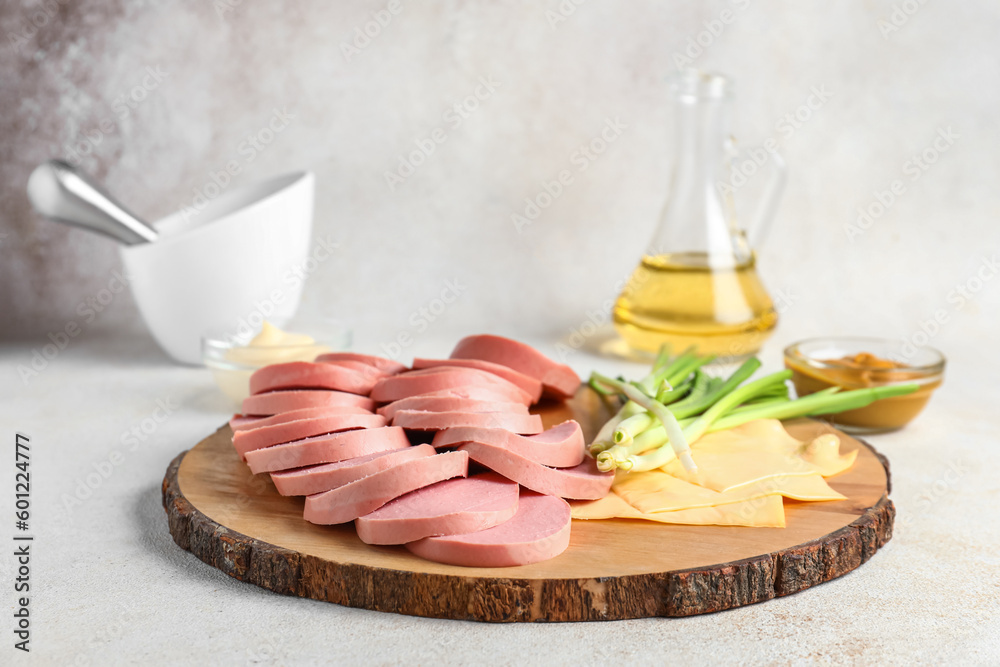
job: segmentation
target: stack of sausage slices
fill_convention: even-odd
[[[352,353],[323,354],[313,362],[291,362],[264,367],[251,376],[251,395],[231,422],[234,448],[255,474],[269,473],[279,494],[305,497],[304,519],[324,526],[354,521],[359,537],[368,544],[403,545],[413,553],[433,561],[463,566],[496,567],[523,565],[555,557],[569,546],[571,510],[565,499],[598,499],[608,494],[614,474],[598,472],[593,460],[584,456],[584,439],[579,423],[569,420],[545,431],[540,417],[528,409],[543,398],[562,400],[572,396],[581,382],[575,372],[522,343],[490,334],[461,339],[448,359],[415,359],[411,369],[386,358]]]

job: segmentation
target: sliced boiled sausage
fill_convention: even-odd
[[[581,427],[576,421],[570,420],[536,435],[521,436],[501,428],[456,427],[440,431],[435,435],[432,445],[437,448],[459,445],[472,442],[490,445],[508,450],[536,463],[549,467],[566,468],[577,466],[585,460],[584,450],[585,442]]]
[[[463,386],[475,385],[489,387],[503,393],[508,401],[531,404],[531,396],[519,387],[500,377],[481,370],[469,368],[439,368],[420,371],[413,371],[385,378],[377,382],[369,394],[372,399],[379,402],[390,402],[431,392]]]
[[[382,357],[357,353],[345,352],[335,352],[322,354],[316,357],[315,361],[321,363],[343,361],[351,361],[363,363],[374,367],[390,375],[393,375],[407,370],[406,366],[396,361]]]
[[[235,431],[253,427],[254,424],[261,422],[270,417],[263,417],[250,415],[234,414],[232,418],[228,421],[231,430]]]
[[[298,496],[311,495],[336,488],[407,461],[435,455],[434,448],[426,444],[406,448],[376,453],[332,463],[271,473],[271,479],[279,493],[286,496]]]
[[[542,394],[542,385],[540,381],[532,377],[506,366],[487,361],[475,359],[435,359],[415,358],[413,364],[413,369],[423,369],[439,367],[457,367],[472,368],[492,373],[518,386],[531,396],[532,403],[538,402]]]
[[[374,375],[331,363],[321,363],[297,361],[270,365],[259,369],[252,374],[250,380],[250,391],[252,395],[273,391],[295,389],[329,389],[367,395],[380,378]]]
[[[580,377],[568,366],[555,362],[528,345],[511,339],[493,335],[475,335],[461,339],[450,356],[454,359],[476,359],[491,362],[509,367],[542,382],[546,396],[563,399],[573,396],[580,385]]]
[[[338,360],[334,361],[316,362],[319,363],[324,363],[345,368],[356,371],[365,376],[369,376],[377,380],[392,375],[392,374],[372,365],[360,361],[352,360]]]
[[[288,443],[247,452],[246,461],[253,473],[272,472],[313,465],[336,462],[378,452],[411,447],[403,429],[395,427],[384,428],[362,429],[312,437]]]
[[[430,536],[451,535],[481,531],[507,521],[515,515],[518,505],[519,487],[516,483],[494,473],[486,473],[470,477],[447,480],[417,490],[395,499],[369,514],[359,517],[355,523],[359,539],[369,544],[402,544]]]
[[[556,497],[538,494],[522,490],[517,511],[512,519],[491,528],[460,535],[429,537],[406,544],[406,548],[416,555],[435,562],[468,567],[507,567],[525,565],[550,559],[562,553],[569,545],[571,525],[570,506],[566,501]]]
[[[598,471],[595,460],[588,458],[580,465],[570,468],[551,468],[535,462],[513,451],[497,446],[474,442],[459,446],[459,451],[467,451],[471,459],[536,492],[563,498],[587,500],[604,498],[609,492],[614,478],[614,472],[603,473]]]
[[[388,502],[405,494],[441,481],[455,477],[467,476],[468,455],[463,452],[450,452],[404,462],[332,490],[306,497],[303,516],[307,521],[323,525],[344,523],[370,513]]]
[[[254,450],[299,440],[314,436],[353,429],[364,429],[384,427],[387,421],[380,415],[368,413],[366,414],[334,414],[315,418],[292,421],[235,432],[233,438],[233,445],[241,457],[245,458],[247,452]]]
[[[345,392],[326,390],[290,390],[271,392],[250,396],[242,402],[242,414],[249,416],[269,416],[285,412],[307,408],[344,405],[356,406],[372,412],[375,407],[374,401],[367,397]]]
[[[541,416],[528,414],[494,413],[438,412],[432,412],[412,410],[399,410],[393,417],[392,424],[409,430],[436,431],[458,427],[498,428],[521,434],[537,434],[543,431]]]
[[[521,394],[512,392],[508,389],[479,385],[463,385],[444,389],[431,391],[406,398],[459,398],[480,401],[491,401],[500,403],[515,402],[527,408],[529,402],[520,400]],[[398,400],[408,400],[404,398]]]
[[[360,407],[348,405],[334,405],[289,411],[266,417],[235,415],[229,423],[234,432],[305,419],[337,414],[373,414],[368,410]]]
[[[504,412],[514,414],[528,414],[528,408],[524,404],[509,402],[486,401],[442,396],[416,396],[392,402],[379,408],[376,412],[391,420],[399,410],[414,410],[432,412]]]

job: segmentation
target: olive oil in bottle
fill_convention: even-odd
[[[663,343],[669,343],[676,353],[693,345],[701,354],[715,354],[725,358],[736,358],[754,354],[776,325],[778,315],[756,272],[753,253],[745,262],[728,266],[711,266],[706,253],[689,252],[644,257],[615,304],[613,316],[616,329],[632,349],[655,353]]]
[[[613,320],[618,333],[633,353],[656,353],[665,342],[670,344],[675,354],[692,346],[703,354],[714,354],[728,361],[756,353],[774,328],[778,319],[772,302],[758,277],[752,244],[763,238],[784,184],[784,164],[778,153],[763,151],[767,155],[760,171],[771,171],[770,179],[741,182],[734,178],[737,162],[745,179],[745,165],[731,135],[732,82],[725,76],[687,69],[671,79],[676,132],[674,144],[675,162],[668,196],[656,230],[644,256],[614,305]],[[755,199],[757,209],[750,217],[749,233],[739,222]]]

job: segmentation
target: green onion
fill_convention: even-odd
[[[649,374],[637,384],[642,391],[648,395],[655,396],[660,385],[673,373],[674,365],[670,360],[669,349],[669,345],[664,344],[660,349]]]
[[[731,409],[736,407],[766,390],[770,389],[776,384],[783,384],[792,374],[790,370],[785,370],[764,377],[729,392],[722,396],[697,419],[689,428],[694,440],[701,436],[710,425]]]
[[[615,430],[620,422],[642,411],[642,408],[637,404],[631,401],[626,401],[616,414],[607,422],[603,426],[600,430],[589,448],[590,456],[595,456],[614,445],[613,436]],[[613,390],[610,394],[614,394]]]
[[[686,397],[692,389],[694,384],[693,376],[685,379],[676,386],[668,390],[661,389],[657,394],[656,399],[665,405],[670,405],[678,402]]]
[[[677,457],[689,472],[696,469],[689,447],[707,432],[729,429],[757,419],[788,419],[807,416],[830,414],[863,407],[879,399],[911,393],[919,388],[914,383],[845,391],[833,387],[790,401],[787,381],[792,373],[786,369],[743,384],[761,365],[756,358],[747,359],[728,379],[711,377],[701,369],[715,357],[699,357],[689,349],[671,360],[667,348],[661,348],[655,364],[648,375],[637,383],[593,373],[588,384],[604,396],[621,395],[626,401],[616,415],[605,424],[589,448],[600,470],[646,471],[661,467]]]
[[[684,427],[684,434],[690,443],[696,442],[701,436],[710,431],[726,430],[759,419],[787,419],[822,414],[830,414],[863,407],[879,399],[907,394],[917,390],[917,383],[904,384],[860,389],[836,393],[813,394],[793,401],[786,401],[779,405],[762,405],[720,418],[727,408],[723,407],[713,413],[722,402],[718,403],[703,415]],[[664,445],[646,454],[628,457],[621,469],[639,472],[659,468],[674,458],[672,450]],[[749,385],[740,389],[758,391],[769,381],[774,382],[777,376],[783,381],[789,372],[781,372],[760,379],[756,388]],[[731,403],[739,399],[730,398],[734,393],[726,397]]]
[[[826,414],[831,414],[864,407],[880,399],[909,394],[920,388],[915,382],[906,384],[872,387],[834,393],[825,390],[791,401],[785,402],[781,405],[767,405],[755,406],[718,420],[718,430],[722,430],[758,419],[785,419]]]
[[[615,395],[615,391],[608,390],[602,387],[592,378],[588,382],[588,386],[594,391],[601,395],[606,396],[610,396]]]
[[[672,450],[681,461],[686,470],[693,472],[698,469],[690,455],[690,451],[684,434],[674,415],[662,404],[645,394],[635,386],[606,377],[594,372],[591,379],[618,390],[628,398],[651,412],[660,420],[667,435]],[[616,466],[627,469],[628,460]],[[602,463],[599,459],[598,463],[600,469]]]
[[[735,390],[740,384],[751,376],[762,365],[757,358],[749,358],[737,370],[714,391],[710,391],[698,400],[683,408],[675,407],[674,411],[678,419],[702,413],[707,409]]]
[[[649,411],[637,414],[622,421],[615,430],[613,436],[613,441],[618,444],[631,441],[637,435],[648,429],[654,423],[655,418]]]
[[[694,372],[693,378],[684,381],[689,383],[690,389],[689,393],[683,400],[677,402],[686,404],[697,399],[708,391],[711,377],[699,369]],[[657,396],[657,400],[664,402],[672,392],[660,392]]]
[[[715,355],[706,357],[695,357],[682,364],[667,376],[667,380],[671,385],[678,384],[684,379],[702,367],[715,359]]]

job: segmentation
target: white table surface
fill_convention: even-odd
[[[5,380],[0,408],[4,442],[0,538],[9,544],[13,533],[13,445],[15,430],[31,436],[32,511],[31,656],[13,649],[11,613],[0,624],[0,663],[87,665],[150,663],[199,664],[575,664],[623,662],[646,664],[755,664],[998,663],[1000,659],[1000,492],[995,369],[982,363],[975,346],[951,350],[947,380],[924,414],[904,431],[869,438],[891,461],[897,520],[894,538],[860,569],[832,582],[783,599],[706,616],[580,624],[487,624],[427,619],[366,611],[278,595],[228,577],[173,544],[161,503],[161,481],[168,462],[226,421],[230,408],[205,370],[171,365],[144,333],[115,337],[94,335],[77,340],[26,385],[17,379],[17,368],[40,343],[4,344],[0,353]],[[143,442],[128,439],[129,430],[153,415],[159,401],[178,406]],[[14,560],[5,546],[0,562],[4,609],[13,610]],[[595,367],[628,371],[626,365],[578,353],[569,360],[582,375]],[[420,340],[411,354],[445,354],[458,336],[440,336]],[[782,330],[764,351],[765,368],[779,368]]]

